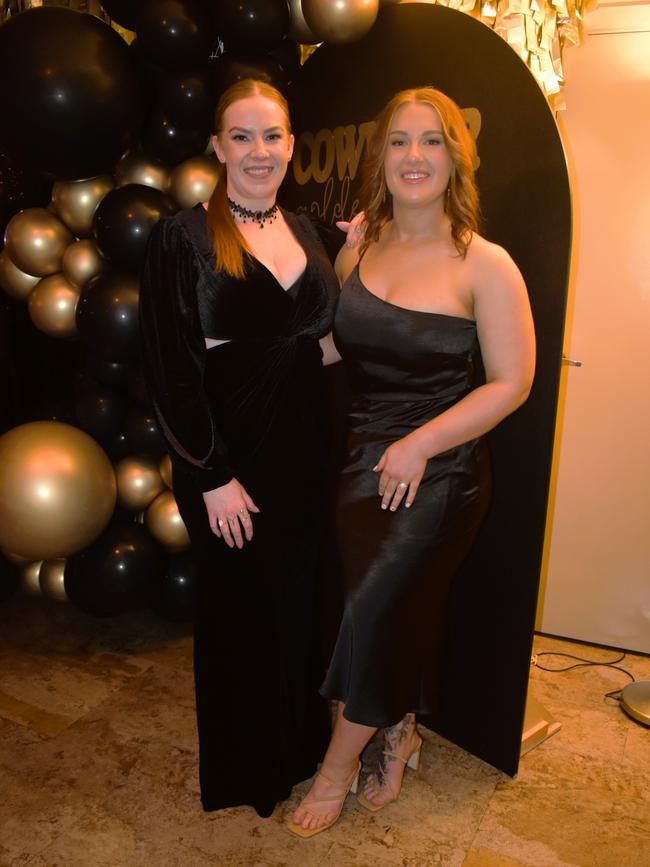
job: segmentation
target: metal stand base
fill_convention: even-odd
[[[641,723],[650,726],[650,680],[639,681],[628,684],[621,692],[621,706],[626,713],[631,717]]]

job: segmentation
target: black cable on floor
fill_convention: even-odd
[[[635,676],[627,670],[617,665],[626,658],[626,653],[621,653],[619,657],[608,661],[601,661],[588,659],[563,652],[540,652],[535,655],[535,663],[536,667],[544,671],[557,673],[564,672],[583,667],[596,667],[598,666],[612,668],[623,673],[629,677],[632,683],[636,680]],[[560,668],[550,668],[538,664],[537,659],[543,656],[558,656],[570,659],[579,661],[571,665]],[[604,694],[604,699],[610,698],[620,701],[621,688]]]

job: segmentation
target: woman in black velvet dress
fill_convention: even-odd
[[[318,343],[331,329],[333,302],[339,284],[310,221],[277,208],[275,198],[293,149],[286,102],[274,88],[251,80],[232,85],[217,106],[214,142],[222,172],[207,209],[200,205],[160,221],[152,235],[141,288],[141,320],[146,374],[158,421],[172,458],[174,493],[192,541],[197,587],[194,653],[202,803],[207,811],[246,803],[268,817],[279,800],[287,799],[294,784],[311,776],[323,755],[330,732],[326,701],[317,694],[323,671],[319,663],[315,609],[315,576],[325,499],[326,446],[322,416],[321,371],[331,346]]]
[[[469,550],[490,496],[489,464],[482,436],[526,400],[534,369],[534,337],[528,299],[521,276],[506,251],[476,233],[478,201],[474,181],[475,147],[459,108],[441,92],[424,87],[398,93],[379,115],[364,164],[365,184],[361,199],[367,222],[365,241],[359,250],[343,249],[336,262],[343,284],[335,318],[334,337],[349,376],[354,399],[349,419],[348,457],[340,482],[337,503],[337,528],[346,597],[345,612],[322,693],[339,702],[339,713],[330,746],[313,786],[294,813],[290,830],[308,837],[332,825],[359,770],[359,755],[379,728],[383,755],[378,766],[368,769],[360,803],[375,812],[398,796],[406,763],[416,766],[421,746],[414,715],[430,715],[437,704],[448,590],[453,575]],[[476,379],[482,357],[486,382]]]

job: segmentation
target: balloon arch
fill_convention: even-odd
[[[110,616],[148,604],[172,621],[191,618],[192,576],[188,537],[173,496],[170,464],[152,417],[139,366],[138,275],[151,228],[162,217],[210,198],[216,179],[214,155],[208,151],[213,106],[219,93],[232,82],[249,77],[263,78],[287,93],[311,43],[355,41],[371,28],[378,13],[379,0],[125,0],[106,0],[37,8],[29,1],[0,3],[0,81],[6,82],[2,111],[7,121],[0,134],[0,223],[5,245],[0,254],[0,328],[12,336],[7,356],[0,435],[0,600],[10,597],[19,585],[29,594],[69,600],[91,615]]]

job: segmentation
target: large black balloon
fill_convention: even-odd
[[[150,601],[153,589],[160,578],[164,562],[164,556],[162,550],[142,524],[117,522],[110,525],[95,542],[83,551],[68,558],[65,569],[64,586],[69,599],[86,613],[101,617],[114,615],[146,606]]]
[[[212,120],[213,108],[213,102],[208,73],[202,69],[163,78],[160,82],[157,103],[160,108],[177,122],[202,128],[208,125],[208,131]]]
[[[184,120],[178,120],[161,108],[157,108],[150,114],[145,123],[141,139],[142,148],[151,159],[173,165],[205,152],[208,143],[212,125],[211,114],[204,118],[189,123]]]
[[[0,602],[6,601],[12,597],[18,588],[20,581],[20,573],[18,567],[5,558],[4,556],[0,555]],[[160,598],[162,588],[158,588],[158,595]],[[166,588],[166,583],[162,585]],[[175,619],[171,617],[168,619]]]
[[[95,385],[88,384],[81,388],[76,403],[76,413],[78,425],[96,439],[108,438],[117,435],[122,429],[126,412],[126,400],[123,394],[109,386],[96,384]]]
[[[153,62],[167,69],[186,69],[198,66],[206,61],[212,43],[213,31],[212,18],[198,1],[192,0],[156,0],[145,5],[137,16],[136,28],[139,50]]]
[[[113,272],[97,275],[88,285],[82,293],[77,306],[76,317],[77,330],[82,341],[95,353],[108,360],[126,362],[139,359],[140,349],[138,314],[138,302],[139,298],[138,283],[134,277]]]
[[[146,3],[152,0],[102,0],[102,6],[112,20],[116,21],[120,25],[125,28],[131,30],[135,30],[137,16]]]
[[[215,15],[217,30],[227,47],[253,55],[271,50],[280,43],[287,32],[290,18],[287,0],[220,0],[215,6]]]
[[[112,190],[102,199],[93,217],[93,233],[100,251],[104,257],[117,267],[134,272],[138,272],[143,262],[150,232],[161,217],[174,213],[177,207],[173,201],[158,189],[138,184],[128,184]]]
[[[60,7],[44,7],[30,10],[12,17],[0,27],[0,79],[2,83],[2,113],[5,120],[3,134],[8,148],[25,165],[32,169],[51,173],[60,178],[90,177],[108,171],[128,148],[142,114],[141,91],[137,71],[125,42],[113,29],[97,17]]]
[[[165,443],[158,429],[155,419],[146,408],[133,407],[128,411],[125,423],[125,430],[130,452],[138,456],[155,458],[162,457],[165,451]]]
[[[107,360],[97,356],[91,353],[87,356],[85,368],[86,373],[93,379],[106,385],[117,387],[126,386],[130,376],[131,370],[130,366],[122,362]]]
[[[193,621],[194,612],[195,588],[193,560],[190,554],[186,552],[170,554],[163,574],[155,587],[152,602],[152,607],[156,612],[169,621],[181,623]]]
[[[288,78],[282,66],[273,58],[269,55],[253,59],[242,57],[236,57],[227,53],[210,62],[209,68],[215,100],[231,85],[244,79],[253,78],[264,81],[272,85],[286,95],[288,84]]]

